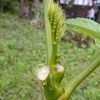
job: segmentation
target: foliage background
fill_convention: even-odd
[[[15,0],[12,2],[9,0],[1,0],[0,3],[0,100],[45,100],[45,99],[41,90],[39,86],[39,83],[36,77],[35,72],[36,74],[36,69],[38,69],[37,65],[41,63],[46,63],[46,45],[45,36],[43,28],[39,22],[34,26],[30,26],[30,19],[22,19],[18,18],[18,14],[19,10],[15,5],[19,5],[19,1]],[[61,60],[64,64],[67,70],[66,71],[65,79],[64,79],[66,82],[79,73],[91,62],[92,58],[95,54],[97,52],[98,48],[99,47],[95,46],[94,41],[86,36],[82,35],[79,34],[81,33],[77,30],[74,31],[72,27],[68,27],[68,29],[60,40],[58,52],[62,54],[62,56]],[[87,79],[83,81],[83,82],[75,91],[72,95],[70,99],[71,100],[100,100],[100,68],[97,68]],[[42,8],[43,8],[41,4],[35,11],[35,16],[43,16]],[[4,9],[3,7],[8,4],[6,3],[10,1],[9,9]],[[14,15],[12,14],[15,13]]]
[[[41,63],[46,63],[46,53],[45,40],[45,36],[43,30],[40,29],[40,25],[38,24],[34,27],[29,25],[29,19],[18,19],[16,15],[13,15],[13,16],[8,13],[4,14],[3,13],[0,17],[0,68],[0,99],[3,100],[45,100],[40,88],[39,85],[38,81],[35,75],[35,70],[37,69],[37,65]],[[81,47],[79,47],[79,43],[74,40],[70,41],[64,41],[60,40],[59,48],[58,52],[62,54],[62,58],[61,59],[62,61],[65,65],[67,69],[65,78],[66,82],[79,73],[89,64],[93,56],[96,52],[98,49],[98,47],[94,45],[94,42],[90,40],[89,43],[90,43],[90,47],[86,47],[86,45],[81,43]],[[100,98],[100,74],[99,72],[100,68],[98,68],[76,89],[72,96],[70,100],[99,100]],[[66,31],[65,35],[66,39],[68,34]]]

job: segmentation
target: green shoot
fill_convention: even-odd
[[[48,67],[45,66],[46,64],[40,68],[39,69],[37,73],[37,76],[42,86],[42,89],[45,96],[47,100],[68,100],[75,89],[81,82],[97,68],[100,64],[100,51],[99,53],[93,60],[88,67],[85,68],[80,74],[76,76],[63,86],[62,85],[61,83],[65,73],[66,68],[61,64],[61,61],[59,61],[60,55],[57,51],[58,46],[58,42],[60,38],[66,29],[66,23],[69,25],[73,26],[77,28],[85,33],[87,33],[95,38],[96,43],[100,48],[100,25],[90,20],[82,18],[72,19],[68,19],[66,22],[63,16],[63,13],[60,6],[57,4],[52,1],[54,0],[44,0],[44,12],[45,30],[47,46],[47,61]]]

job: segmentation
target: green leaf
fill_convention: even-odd
[[[45,30],[46,40],[47,54],[47,62],[49,63],[51,56],[52,50],[52,46],[51,43],[52,45],[51,40],[51,36],[50,32],[51,34],[50,30],[50,26],[47,15],[48,5],[50,1],[51,0],[44,0],[43,4],[44,2],[44,18]]]
[[[97,45],[100,49],[100,39],[95,39],[96,46]]]
[[[100,39],[100,25],[97,23],[89,19],[83,18],[75,18],[77,19],[73,18],[72,19],[68,19],[64,22],[67,23],[69,25],[73,26],[79,29],[79,30],[84,32],[87,33],[87,34],[99,39]]]

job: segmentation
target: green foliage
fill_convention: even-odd
[[[13,3],[12,0],[0,0],[0,11],[3,12],[17,13],[19,12],[19,0],[13,0]]]
[[[65,86],[62,85],[61,82],[64,77],[63,77],[65,73],[65,68],[66,67],[62,66],[61,61],[58,62],[60,56],[58,56],[58,40],[60,39],[61,35],[65,30],[66,29],[66,25],[64,24],[64,20],[61,8],[57,5],[59,4],[54,3],[53,0],[50,0],[50,2],[44,1],[44,11],[45,29],[46,35],[47,49],[47,53],[51,55],[47,56],[49,62],[49,57],[50,59],[49,65],[50,71],[47,75],[44,80],[42,80],[38,77],[39,80],[42,86],[44,94],[47,100],[66,100],[64,99],[68,100],[73,92],[80,83],[85,79],[98,67],[99,67],[100,63],[100,54],[99,56],[100,51],[98,54],[88,66],[87,68],[86,68],[81,72],[65,84]],[[100,39],[100,26],[99,24],[87,19],[82,18],[78,18],[76,19],[70,19],[65,22],[66,23],[76,27],[82,31],[89,34],[90,35],[94,36],[96,38]],[[61,64],[60,69],[61,70],[57,70],[57,64]],[[52,51],[48,52],[48,46],[50,46],[50,50],[52,48]],[[37,76],[39,76],[41,74],[37,72]],[[44,76],[45,74],[44,72],[44,75],[40,69],[39,70]],[[46,81],[46,84],[44,84],[44,81]],[[48,19],[47,20],[47,15],[48,13]],[[54,88],[49,88],[52,86]],[[48,24],[48,20],[49,19],[49,22]],[[54,96],[51,95],[55,94],[54,95]],[[57,73],[60,72],[59,74]],[[48,12],[47,10],[48,8]],[[49,40],[48,38],[49,36]],[[50,40],[52,41],[49,41]],[[51,46],[52,44],[52,47]],[[51,56],[51,59],[50,57]],[[63,74],[60,74],[61,73]],[[60,77],[62,78],[59,78]]]
[[[96,44],[100,49],[100,39],[95,39]]]
[[[91,36],[95,38],[96,38],[100,39],[100,25],[97,23],[91,20],[83,18],[78,18],[74,19],[70,19],[66,20],[65,24],[66,23],[70,25],[74,26],[80,30],[85,33],[87,33]]]
[[[34,13],[36,17],[42,17],[43,19],[43,4],[41,3],[39,3],[36,8],[35,7]]]
[[[44,40],[43,42],[44,38],[43,35],[45,34],[39,31],[38,28],[29,26],[29,20],[25,20],[21,19],[22,20],[16,20],[17,18],[17,16],[13,16],[9,15],[10,16],[4,14],[0,16],[0,99],[9,100],[19,100],[17,99],[24,100],[29,100],[31,99],[36,100],[37,98],[41,100],[42,98],[43,100],[43,96],[41,94],[38,98],[38,94],[42,91],[37,87],[37,83],[36,80],[34,76],[34,69],[37,64],[38,63],[42,62],[46,62],[44,58],[45,58],[45,53],[44,48],[45,50]],[[43,54],[42,55],[42,56],[39,55]],[[40,56],[40,58],[37,57]],[[41,47],[41,51],[40,49]]]
[[[60,72],[64,73],[58,75],[58,71],[56,65],[60,63],[61,65],[61,61],[58,62],[58,51],[57,53],[58,47],[58,40],[60,39],[61,35],[65,30],[66,29],[66,25],[64,24],[64,20],[61,8],[57,5],[59,4],[54,3],[53,0],[50,0],[50,3],[49,1],[47,2],[44,1],[44,11],[45,27],[46,33],[47,51],[50,55],[51,54],[50,62],[49,64],[50,72],[46,78],[45,77],[44,81],[39,79],[42,85],[44,94],[47,100],[51,100],[49,99],[56,100],[68,100],[73,92],[80,83],[98,67],[99,67],[100,63],[100,57],[99,52],[95,59],[89,64],[87,68],[84,69],[84,70],[69,81],[65,84],[64,88],[61,82],[65,73],[65,68],[64,66],[60,67],[64,70],[60,69]],[[76,27],[82,31],[89,34],[90,35],[94,36],[96,38],[100,39],[100,33],[99,28],[100,30],[100,26],[99,24],[87,19],[82,18],[79,18],[75,19],[70,19],[65,22],[66,23]],[[52,44],[52,51],[48,52],[48,46],[51,46]],[[48,13],[49,24],[47,22],[47,15]],[[49,35],[51,41],[48,42],[49,38],[48,40]],[[46,81],[48,82],[44,85],[43,82]],[[49,87],[53,86],[53,88],[52,89]],[[54,95],[51,99],[51,97],[54,93]],[[47,13],[47,9],[48,7],[48,11]],[[61,78],[58,77],[62,76],[61,77]],[[49,27],[49,32],[48,30]],[[48,4],[49,2],[49,6]],[[48,25],[50,24],[50,26]],[[92,23],[92,27],[91,25]],[[38,73],[37,74],[38,76]]]
[[[46,55],[45,38],[44,34],[40,29],[39,31],[39,27],[33,27],[29,26],[29,20],[23,19],[17,19],[17,16],[13,15],[13,16],[8,13],[7,13],[0,16],[0,99],[3,100],[34,100],[38,99],[39,100],[45,100],[45,99],[39,87],[38,81],[36,80],[36,76],[34,75],[37,64],[44,63],[46,63]],[[80,49],[75,41],[64,42],[60,41],[58,47],[59,45],[58,53],[60,53],[63,55],[61,59],[65,66],[67,70],[66,77],[63,79],[67,82],[71,79],[86,67],[89,63],[94,55],[99,51],[97,47],[90,40],[90,48],[85,48],[83,45]],[[99,91],[100,85],[100,68],[98,68],[95,72],[88,77],[75,91],[72,96],[70,100],[99,100],[100,98],[99,93],[100,95],[100,89]],[[91,96],[92,93],[92,98]]]
[[[68,23],[66,24],[71,25],[84,32],[85,33],[89,33],[87,34],[93,37],[96,38],[95,41],[97,46],[100,47],[100,25],[97,23],[91,20],[83,18],[78,18],[74,19],[69,19],[64,23]]]

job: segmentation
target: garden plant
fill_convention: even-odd
[[[45,30],[46,38],[47,56],[47,63],[45,64],[39,64],[38,67],[37,72],[36,74],[38,79],[40,83],[41,89],[42,89],[45,96],[47,100],[68,100],[75,89],[78,85],[100,65],[100,52],[97,52],[96,56],[95,54],[92,61],[85,69],[72,79],[68,82],[63,84],[62,80],[63,80],[66,70],[63,63],[60,60],[61,54],[58,54],[57,50],[59,41],[61,36],[62,36],[66,29],[68,25],[72,26],[78,29],[86,34],[87,34],[93,37],[97,46],[99,47],[98,49],[100,49],[100,29],[100,25],[97,23],[91,20],[83,18],[69,19],[65,20],[63,16],[63,13],[61,7],[52,0],[45,0],[43,1],[44,5],[44,12]]]

